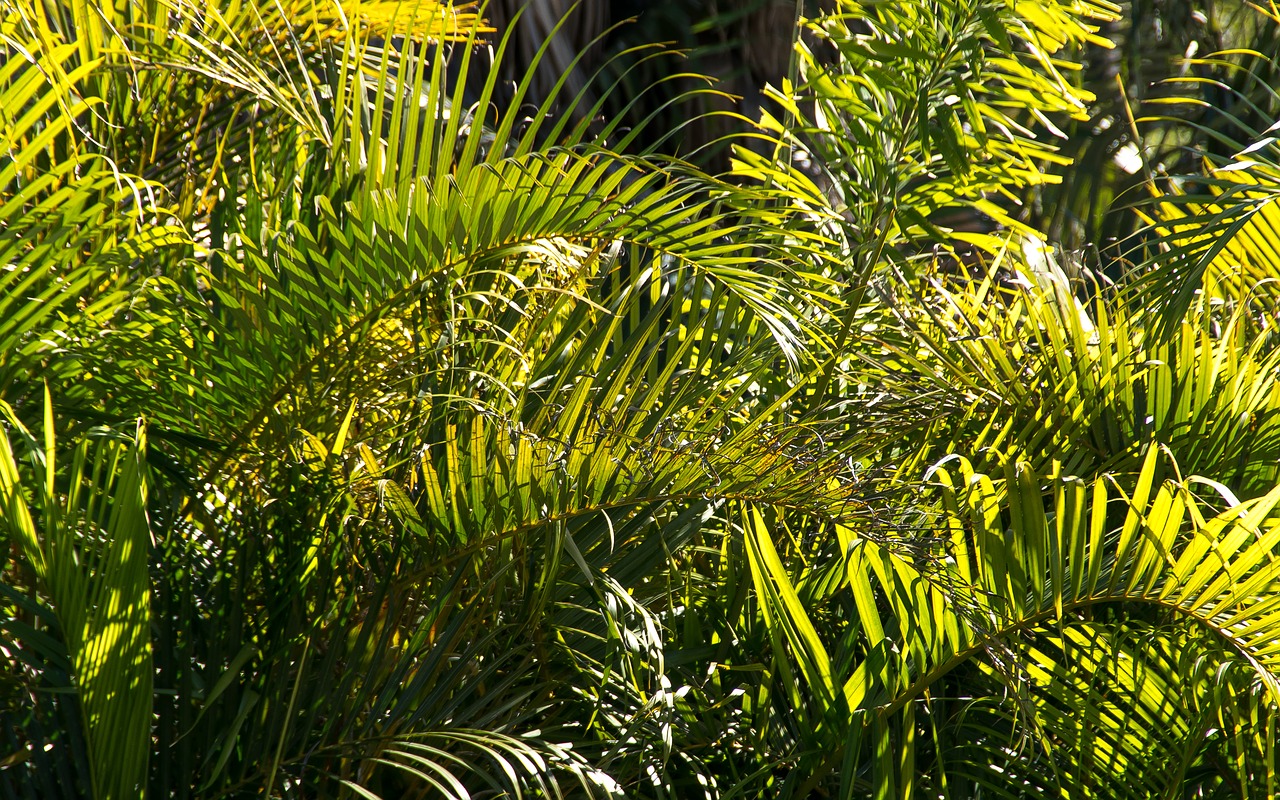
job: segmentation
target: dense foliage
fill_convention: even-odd
[[[1156,130],[1128,204],[1089,210],[1069,233],[1044,203],[1078,204],[1071,161],[1121,120],[1091,73],[1122,10],[1102,0],[844,0],[799,23],[792,76],[774,86],[723,176],[668,154],[674,132],[599,111],[677,104],[613,95],[575,72],[548,89],[488,69],[514,41],[484,24],[482,8],[421,1],[0,0],[0,657],[0,795],[18,797],[1275,798],[1280,692],[1280,230],[1276,58],[1241,48],[1184,62],[1160,101],[1217,109],[1220,119],[1126,109],[1125,131]],[[1100,262],[1065,257],[1053,241],[1105,228],[1133,234]],[[646,48],[618,55],[604,75],[642,74],[669,56]],[[1170,142],[1201,157],[1195,174],[1168,175]],[[1248,31],[1272,42],[1280,11],[1250,10]]]

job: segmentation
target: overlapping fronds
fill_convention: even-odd
[[[1206,163],[1207,177],[1196,179],[1196,195],[1185,191],[1173,193],[1141,212],[1154,243],[1147,246],[1161,254],[1159,264],[1147,262],[1137,268],[1136,280],[1140,286],[1149,285],[1153,294],[1171,291],[1165,305],[1172,316],[1185,311],[1198,295],[1258,318],[1256,324],[1268,330],[1278,307],[1276,282],[1280,279],[1280,253],[1276,249],[1276,235],[1280,227],[1280,213],[1275,203],[1280,194],[1280,173],[1268,151],[1275,140],[1269,137],[1258,140],[1256,147],[1236,161],[1217,169]],[[1257,152],[1262,161],[1248,157]]]
[[[1275,108],[1280,107],[1280,94],[1266,77],[1278,68],[1275,54],[1235,49],[1188,61],[1189,74],[1169,80],[1175,94],[1160,101],[1175,108],[1186,104],[1201,109],[1207,121],[1184,125],[1200,144],[1195,151],[1204,162],[1201,174],[1181,175],[1158,184],[1148,175],[1149,199],[1138,205],[1137,216],[1145,225],[1133,238],[1124,257],[1131,281],[1146,290],[1142,299],[1150,306],[1163,308],[1167,320],[1176,320],[1203,294],[1235,304],[1248,303],[1264,316],[1273,316],[1276,303],[1272,284],[1277,274],[1276,255],[1271,244],[1276,219],[1273,206],[1280,174],[1276,155]],[[1220,109],[1195,95],[1201,91],[1221,94],[1226,108]],[[1152,116],[1138,122],[1165,123],[1168,117]],[[1266,21],[1267,30],[1275,29],[1274,18]],[[1221,78],[1198,75],[1202,69]]]
[[[47,741],[26,741],[14,762],[33,761],[37,769],[53,758],[77,765],[76,739],[84,734],[93,797],[135,798],[145,785],[150,751],[152,672],[148,574],[151,537],[147,516],[147,476],[144,432],[139,428],[134,438],[101,431],[96,443],[86,439],[77,447],[65,475],[57,462],[52,406],[46,393],[43,431],[39,439],[24,428],[7,405],[2,408],[18,436],[0,435],[0,512],[10,545],[21,557],[15,568],[32,573],[36,594],[30,598],[57,621],[52,636],[13,618],[3,625],[6,655],[36,676],[30,687],[36,706],[75,702],[84,731],[68,731]],[[65,660],[67,700],[53,700],[39,666]]]
[[[1206,797],[1269,797],[1275,792],[1275,766],[1267,751],[1277,709],[1245,663],[1224,658],[1218,642],[1177,628],[1140,622],[1080,623],[1022,648],[1013,658],[1027,686],[1021,694],[966,702],[945,734],[951,746],[936,753],[936,761],[926,769],[931,786],[947,786],[950,791],[973,793],[1019,780],[1024,797],[1076,796],[1147,797],[1190,791]],[[930,711],[936,714],[940,701],[933,702]],[[1001,675],[986,670],[997,681]]]
[[[626,785],[671,792],[667,763],[704,778],[706,770],[672,752],[673,693],[664,675],[655,573],[729,507],[747,502],[842,515],[850,476],[839,448],[808,454],[822,427],[787,407],[815,350],[826,347],[819,325],[829,283],[821,277],[823,238],[805,233],[755,194],[667,158],[622,156],[602,146],[615,128],[591,131],[551,104],[581,104],[586,96],[553,98],[529,120],[521,108],[491,109],[492,80],[474,103],[455,74],[480,67],[475,26],[457,48],[417,49],[278,21],[280,10],[247,5],[217,13],[166,6],[167,35],[116,33],[127,52],[110,54],[147,75],[93,74],[100,115],[138,114],[126,140],[88,133],[77,145],[158,180],[137,185],[172,194],[196,244],[183,259],[137,252],[149,275],[121,274],[109,308],[65,337],[80,377],[78,413],[146,414],[165,435],[165,533],[155,549],[158,681],[150,786],[177,786],[187,794],[294,787],[396,796],[416,785],[459,797],[482,791],[611,793]],[[195,102],[197,127],[178,132],[141,105],[119,104],[122,85],[163,112],[159,87]],[[578,675],[572,694],[556,688],[552,669]],[[642,731],[667,745],[617,746]],[[47,125],[75,125],[78,116],[46,114]],[[175,153],[198,152],[183,171]],[[89,342],[95,325],[113,335]]]
[[[1280,363],[1269,331],[1256,327],[1246,306],[1227,310],[1205,297],[1167,333],[1153,318],[1128,306],[1125,295],[1100,290],[1088,301],[1077,300],[1074,286],[1041,243],[1031,240],[1024,256],[1006,252],[985,280],[937,280],[922,304],[897,302],[896,311],[915,338],[876,357],[887,375],[931,376],[964,412],[936,422],[919,440],[931,444],[902,466],[908,475],[951,452],[970,451],[996,464],[1000,458],[1030,459],[1042,470],[1052,458],[1062,461],[1066,471],[1084,475],[1136,468],[1138,452],[1153,440],[1171,447],[1186,470],[1214,476],[1246,495],[1272,485],[1278,403],[1276,376]]]
[[[1141,291],[1073,283],[1015,206],[1065,161],[1040,131],[1088,112],[1068,59],[1116,9],[1102,2],[847,2],[805,25],[796,80],[777,88],[759,135],[779,146],[777,162],[742,149],[731,181],[657,152],[666,133],[599,119],[609,91],[566,77],[533,104],[534,70],[512,88],[497,84],[510,33],[488,45],[480,6],[437,3],[0,3],[0,401],[0,511],[12,545],[0,561],[3,674],[0,789],[22,796],[488,797],[1145,796],[1275,794],[1275,704],[1280,684],[1280,421],[1271,278],[1272,142],[1260,134],[1204,186],[1155,207],[1149,252],[1177,308],[1141,304]],[[1008,236],[950,231],[957,208],[1007,226]]]
[[[1057,132],[1053,118],[1084,118],[1091,95],[1070,80],[1071,63],[1060,55],[1083,44],[1106,45],[1097,26],[1118,12],[1107,2],[922,2],[836,4],[835,10],[802,23],[806,34],[797,43],[798,82],[788,81],[768,93],[783,114],[763,113],[760,127],[777,145],[772,160],[739,149],[738,173],[777,187],[841,242],[845,265],[837,274],[848,283],[847,304],[834,349],[841,351],[859,338],[855,321],[863,312],[873,276],[894,270],[912,272],[914,262],[941,252],[972,250],[970,232],[994,226],[1030,233],[1015,209],[1028,188],[1057,180],[1048,166],[1068,164],[1044,131]],[[820,396],[834,384],[846,391],[858,378],[836,379],[840,357],[833,358],[817,385]]]
[[[35,364],[47,363],[51,354],[74,354],[101,338],[102,329],[127,301],[127,285],[141,261],[180,247],[187,238],[180,227],[167,223],[156,194],[158,188],[87,144],[84,129],[102,104],[88,89],[100,62],[76,63],[76,45],[51,39],[27,38],[15,21],[7,19],[0,33],[0,52],[5,58],[0,77],[0,211],[0,316],[0,390],[14,404],[37,398],[27,377]],[[74,359],[55,358],[48,377],[56,381],[76,382]]]
[[[1202,725],[1205,714],[1235,715],[1231,691],[1181,700],[1142,675],[1123,681],[1111,673],[1140,668],[1125,658],[1157,659],[1157,650],[1126,649],[1109,635],[1106,621],[1134,615],[1188,636],[1209,635],[1165,679],[1205,683],[1208,663],[1235,663],[1265,687],[1262,716],[1254,722],[1236,718],[1241,759],[1256,758],[1255,741],[1264,741],[1280,688],[1280,642],[1275,635],[1280,567],[1274,552],[1280,533],[1273,514],[1280,492],[1228,508],[1214,490],[1202,501],[1195,480],[1158,479],[1171,469],[1160,448],[1150,447],[1140,471],[1132,477],[1109,474],[1088,481],[1058,472],[1047,475],[1011,461],[995,477],[978,473],[961,457],[933,470],[944,510],[934,537],[874,540],[837,525],[844,575],[855,602],[861,646],[856,657],[842,665],[831,658],[798,598],[797,585],[771,551],[764,521],[758,516],[746,526],[754,573],[777,588],[757,584],[777,645],[795,665],[812,708],[843,708],[850,718],[846,752],[814,754],[813,776],[799,788],[800,796],[846,759],[905,748],[863,777],[875,792],[920,782],[911,730],[956,673],[980,664],[998,708],[1004,723],[977,722],[983,712],[949,700],[950,713],[932,725],[987,725],[978,747],[1009,747],[999,770],[968,772],[968,780],[1014,792],[1026,783],[1050,796],[1074,786],[1113,796],[1146,796],[1145,789],[1182,786],[1186,774],[1162,760],[1172,748],[1185,766],[1201,762],[1205,736],[1176,726]],[[1254,759],[1247,769],[1260,778],[1274,771]],[[1144,726],[1158,720],[1166,727],[1153,733]],[[1080,744],[1081,725],[1095,738]],[[1248,682],[1231,684],[1247,695]],[[1140,745],[1133,737],[1158,737]],[[1079,746],[1073,757],[1059,751]]]

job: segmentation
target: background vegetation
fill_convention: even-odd
[[[1280,681],[1280,294],[1275,7],[1060,0],[911,0],[790,6],[794,57],[742,111],[666,51],[580,20],[546,23],[546,6],[527,10],[538,36],[469,4],[329,0],[0,0],[0,573],[0,795],[18,797],[1270,798],[1278,795],[1276,734]],[[733,53],[732,12],[707,4],[690,33],[718,32]]]

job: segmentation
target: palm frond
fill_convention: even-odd
[[[10,436],[0,436],[0,501],[11,544],[22,554],[22,568],[34,574],[29,600],[48,603],[57,625],[43,634],[33,626],[14,644],[21,649],[43,650],[43,659],[65,657],[84,725],[82,734],[85,738],[94,795],[106,798],[134,797],[144,786],[150,749],[152,665],[151,660],[148,558],[151,543],[147,515],[147,482],[144,458],[145,439],[140,428],[133,440],[107,435],[93,448],[87,440],[75,450],[68,472],[63,476],[56,457],[51,401],[46,393],[43,440],[34,439],[6,404],[4,411],[34,469],[22,470]],[[58,746],[57,742],[30,742],[28,748]]]
[[[1280,363],[1270,344],[1272,335],[1256,325],[1249,305],[1230,310],[1205,297],[1168,331],[1148,314],[1130,308],[1126,291],[1097,289],[1088,302],[1076,299],[1074,285],[1041,241],[1030,240],[1023,256],[1005,250],[982,281],[939,277],[921,298],[895,301],[890,306],[912,338],[868,356],[889,375],[904,374],[915,380],[931,374],[961,413],[937,421],[918,440],[933,445],[900,462],[903,476],[920,475],[928,465],[953,452],[968,450],[996,465],[1003,458],[1030,459],[1043,471],[1051,459],[1060,459],[1065,471],[1089,477],[1104,471],[1136,471],[1142,450],[1151,439],[1171,447],[1187,470],[1218,477],[1243,495],[1266,489],[1276,477],[1265,465],[1276,442],[1273,428],[1276,404],[1273,375]]]
[[[778,656],[795,665],[804,692],[792,700],[819,710],[820,727],[847,718],[853,747],[903,746],[918,706],[945,688],[949,674],[980,663],[1012,697],[1032,696],[1016,704],[1015,726],[1005,728],[1008,748],[1034,748],[1043,731],[1067,724],[1054,708],[1080,708],[1063,679],[1089,688],[1095,679],[1112,693],[1122,691],[1117,680],[1090,674],[1117,658],[1091,626],[1098,621],[1136,615],[1213,642],[1198,670],[1219,659],[1238,664],[1264,686],[1273,707],[1280,687],[1279,645],[1271,632],[1277,612],[1274,508],[1280,492],[1222,510],[1194,495],[1195,482],[1157,479],[1165,456],[1155,447],[1148,449],[1141,471],[1130,479],[1109,474],[1088,481],[1059,473],[1044,475],[1011,461],[995,479],[975,472],[964,458],[953,459],[933,471],[946,509],[934,538],[878,541],[839,523],[835,528],[862,639],[857,658],[840,670],[809,622],[811,612],[798,599],[800,582],[767,554],[758,517],[745,534],[756,539],[753,573],[779,588],[757,587],[767,619],[776,619]],[[1182,773],[1153,773],[1136,762],[1160,749],[1119,739],[1104,748],[1100,737],[1091,756],[1103,761],[1089,768],[1084,754],[1065,759],[1102,781],[1123,785],[1131,774],[1178,786]],[[1130,696],[1092,713],[1121,715],[1114,724],[1099,716],[1089,727],[1096,736],[1125,737],[1126,713],[1156,714],[1170,702],[1154,682],[1133,679]],[[1025,773],[987,774],[983,782],[1013,788],[1026,780],[1052,794],[1066,779],[1028,754]],[[810,753],[807,768],[795,777],[801,797],[839,765],[840,753]],[[910,751],[885,772],[871,771],[873,787],[919,779]],[[1166,726],[1169,748],[1198,747],[1196,736]],[[1073,656],[1070,672],[1055,672],[1064,647],[1096,648]],[[1124,747],[1124,755],[1107,767],[1107,747]],[[994,728],[982,740],[995,747],[1002,740]],[[1195,708],[1168,720],[1195,718],[1203,711]],[[1189,661],[1173,672],[1182,677],[1192,668]],[[1248,737],[1264,736],[1264,729],[1249,727]],[[848,716],[829,714],[833,706]],[[1058,675],[1042,687],[1045,675]]]
[[[1276,712],[1245,664],[1222,652],[1214,640],[1143,622],[1085,622],[1019,647],[1011,663],[1025,682],[1018,695],[962,702],[962,710],[952,715],[947,736],[956,746],[936,753],[936,765],[925,770],[932,775],[944,773],[951,792],[1001,791],[1017,780],[1024,796],[1096,795],[1143,797],[1193,791],[1206,796],[1252,796],[1253,791],[1274,785],[1274,768],[1265,761],[1266,718]],[[988,669],[995,684],[1006,677]],[[941,703],[934,701],[929,711],[938,713]]]

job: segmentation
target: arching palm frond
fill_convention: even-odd
[[[1275,55],[1246,51],[1231,51],[1190,60],[1191,68],[1214,70],[1226,77],[1211,79],[1194,74],[1169,81],[1188,96],[1176,95],[1165,101],[1175,107],[1190,104],[1220,118],[1211,122],[1182,123],[1188,136],[1201,143],[1194,152],[1202,158],[1203,173],[1178,176],[1148,187],[1151,198],[1135,205],[1142,229],[1133,236],[1124,255],[1130,282],[1145,290],[1140,300],[1163,311],[1166,322],[1176,320],[1190,308],[1202,292],[1218,300],[1249,304],[1265,315],[1275,308],[1273,285],[1277,261],[1269,240],[1275,221],[1274,201],[1280,174],[1275,143],[1274,108],[1280,104],[1280,95],[1265,77],[1276,69]],[[1206,86],[1223,96],[1222,108],[1194,96]],[[1280,29],[1280,16],[1272,12],[1261,24],[1270,31]],[[1138,121],[1167,125],[1169,118],[1161,116]]]
[[[1042,243],[1031,241],[1027,258],[1005,253],[985,281],[938,279],[921,302],[897,301],[896,313],[914,337],[875,358],[894,365],[886,374],[930,375],[963,413],[939,419],[918,441],[928,446],[901,463],[904,476],[919,474],[932,462],[965,448],[994,464],[1002,458],[1029,459],[1041,470],[1057,459],[1066,471],[1083,475],[1136,470],[1140,452],[1150,440],[1170,446],[1187,470],[1219,479],[1244,496],[1267,489],[1276,479],[1270,454],[1277,447],[1275,376],[1280,363],[1268,332],[1257,329],[1248,306],[1232,311],[1204,298],[1168,332],[1148,315],[1130,308],[1125,291],[1099,291],[1088,303],[1076,300],[1064,271],[1053,263]],[[1012,281],[999,279],[1012,269]]]
[[[800,796],[842,769],[842,790],[880,792],[948,780],[1026,796],[1084,790],[1125,797],[1180,790],[1210,758],[1205,719],[1232,718],[1233,746],[1251,781],[1275,778],[1258,756],[1280,689],[1274,623],[1280,608],[1274,510],[1280,492],[1220,511],[1194,495],[1195,481],[1161,480],[1163,451],[1151,447],[1136,476],[1105,475],[1089,481],[1059,473],[1038,474],[1025,464],[1009,463],[997,477],[975,473],[964,458],[951,461],[934,471],[945,510],[935,537],[873,540],[846,526],[836,526],[860,634],[856,654],[844,667],[828,655],[797,595],[801,583],[777,563],[765,573],[777,591],[759,591],[782,650],[802,678],[802,702],[814,708],[848,708],[845,751],[813,753],[807,780],[795,775]],[[963,748],[948,768],[944,729],[970,732],[969,746],[994,756],[997,769],[975,771]],[[1122,633],[1126,618],[1154,624],[1188,646],[1184,659],[1148,635],[1136,644]],[[1208,672],[1224,663],[1245,671],[1246,681],[1229,680],[1230,689],[1210,690]],[[1258,715],[1245,719],[1233,713],[1255,679],[1264,688]],[[767,556],[769,532],[759,518],[745,529]],[[969,700],[954,697],[947,681],[959,671]],[[916,761],[931,752],[940,770],[922,773]],[[1195,699],[1178,699],[1184,685]],[[918,739],[921,724],[934,735]]]
[[[937,751],[935,764],[924,768],[934,786],[970,796],[1000,791],[1019,781],[1021,796],[1051,797],[1066,793],[1081,796],[1144,797],[1192,793],[1213,797],[1265,797],[1275,790],[1275,770],[1267,758],[1267,733],[1276,709],[1248,664],[1226,654],[1212,637],[1142,622],[1079,623],[1057,635],[1047,635],[1011,656],[1010,665],[1025,682],[1003,698],[950,701],[962,710],[949,716],[952,728],[943,734],[950,746]],[[926,703],[930,715],[944,713],[942,699]],[[989,677],[998,683],[1006,679],[992,670]]]
[[[1280,258],[1272,241],[1280,216],[1275,203],[1280,193],[1280,173],[1270,139],[1261,138],[1258,147],[1231,164],[1218,168],[1206,163],[1206,176],[1189,179],[1190,189],[1157,198],[1142,214],[1150,240],[1143,247],[1154,254],[1134,267],[1134,283],[1172,319],[1203,295],[1258,319],[1273,317],[1277,306],[1275,283],[1280,276]]]
[[[671,555],[718,528],[725,510],[747,502],[824,513],[843,502],[844,450],[805,454],[815,430],[787,427],[804,367],[825,344],[820,323],[830,283],[821,274],[823,239],[805,233],[759,195],[660,156],[620,156],[601,145],[618,131],[595,131],[551,113],[586,97],[552,97],[529,119],[520,107],[492,110],[493,75],[475,100],[456,76],[481,67],[475,32],[452,51],[382,42],[367,28],[275,32],[173,6],[170,45],[148,39],[127,62],[199,84],[217,147],[199,192],[192,258],[149,258],[154,274],[122,284],[129,306],[109,320],[114,335],[79,352],[85,405],[108,400],[111,413],[149,416],[166,435],[164,457],[181,480],[161,486],[155,572],[156,753],[149,782],[181,793],[308,790],[395,796],[418,786],[458,796],[489,790],[604,793],[641,785],[659,793],[707,780],[708,772],[669,744],[676,719],[658,619]]]

